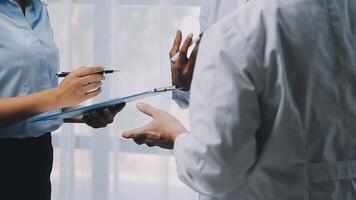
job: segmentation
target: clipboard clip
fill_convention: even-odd
[[[171,91],[179,89],[183,89],[182,88],[175,86],[168,86],[170,87],[166,87],[156,88],[152,91],[157,92],[164,92]]]

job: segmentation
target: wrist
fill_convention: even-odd
[[[38,98],[36,98],[37,103],[33,104],[35,108],[37,104],[38,106],[39,107],[35,109],[41,112],[45,112],[56,109],[61,108],[61,106],[58,100],[60,98],[56,89],[50,89],[39,93],[39,94]]]
[[[177,132],[173,134],[172,135],[172,140],[174,143],[177,138],[178,137],[183,134],[189,133],[188,132],[185,128],[183,129],[182,130]]]
[[[56,107],[57,108],[63,108],[68,107],[62,102],[64,102],[63,99],[63,95],[62,90],[58,87],[56,88],[54,88],[49,90],[50,94],[49,94],[51,97],[51,101],[52,99],[53,103]]]

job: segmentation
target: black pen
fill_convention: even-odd
[[[120,71],[118,70],[106,70],[104,71],[96,74],[103,74],[101,75],[108,74],[112,74]],[[56,76],[60,78],[63,78],[69,75],[71,72],[60,72],[62,73],[57,73]]]

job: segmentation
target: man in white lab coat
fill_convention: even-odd
[[[216,24],[206,32],[200,46],[191,89],[191,125],[189,133],[177,119],[165,112],[144,104],[138,104],[139,110],[155,118],[152,122],[141,128],[125,132],[123,136],[148,145],[174,149],[177,165],[179,178],[190,187],[211,199],[232,200],[356,200],[356,23],[356,0],[254,0],[244,5]]]

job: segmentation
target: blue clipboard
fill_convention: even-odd
[[[173,91],[180,89],[175,86],[170,87],[156,88],[153,90],[140,93],[121,98],[115,99],[108,101],[88,106],[86,106],[60,113],[48,115],[34,117],[30,119],[29,118],[29,122],[35,122],[52,120],[56,120],[69,118],[82,115],[97,109],[105,108],[118,105],[123,103],[127,103],[137,101],[146,98]]]

